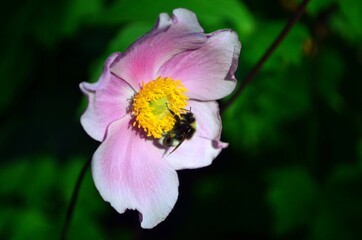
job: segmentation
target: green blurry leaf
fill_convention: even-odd
[[[85,158],[75,157],[66,161],[61,166],[54,158],[47,156],[39,157],[16,159],[7,165],[0,168],[0,180],[3,184],[0,185],[0,209],[3,218],[0,218],[0,237],[7,239],[29,239],[29,237],[36,239],[47,239],[57,237],[61,230],[67,207],[77,179],[85,161]],[[70,239],[101,239],[105,236],[102,230],[100,221],[104,208],[109,206],[102,199],[95,187],[91,176],[89,168],[85,178],[84,177],[70,230]]]
[[[335,168],[327,182],[324,196],[321,200],[320,207],[316,220],[312,230],[312,239],[319,239],[332,240],[343,239],[348,240],[359,239],[362,234],[361,224],[362,220],[362,191],[361,187],[362,183],[362,173],[361,169],[353,165],[341,165]]]
[[[27,77],[31,72],[34,63],[32,59],[35,53],[32,49],[28,47],[27,38],[28,18],[30,18],[31,7],[29,4],[25,4],[14,10],[1,29],[3,37],[0,40],[1,55],[0,64],[0,73],[2,86],[0,89],[0,114],[2,114],[9,106],[14,99],[28,86],[29,80]]]
[[[1,184],[0,187],[0,194],[4,195],[8,195],[16,189],[21,189],[25,176],[26,176],[29,165],[30,164],[25,161],[19,161],[17,164],[2,166],[0,170],[0,181],[7,184]]]
[[[317,72],[318,70],[317,77],[317,81],[318,89],[321,95],[327,103],[333,110],[338,111],[342,108],[344,101],[339,92],[339,84],[342,79],[342,75],[345,69],[345,65],[340,55],[336,52],[331,49],[327,49],[318,55],[317,65],[318,65]]]
[[[234,24],[239,34],[250,34],[254,28],[254,20],[246,7],[242,2],[234,0],[226,0],[222,2],[222,7],[220,7],[220,2],[217,0],[202,1],[204,0],[177,0],[171,1],[165,0],[155,1],[151,0],[129,1],[125,1],[119,0],[109,7],[109,11],[102,20],[113,23],[121,23],[131,21],[147,21],[155,23],[158,16],[161,12],[166,12],[170,14],[173,9],[178,8],[186,8],[195,12],[199,19],[210,31],[214,31],[218,28],[224,28],[229,23]],[[123,10],[127,8],[127,12]]]
[[[286,122],[300,117],[307,112],[310,107],[309,73],[302,67],[296,68],[290,67],[284,71],[276,72],[260,73],[260,77],[254,83],[249,85],[242,94],[229,109],[223,113],[223,131],[226,137],[230,142],[230,146],[240,151],[240,146],[251,151],[260,151],[261,144],[266,143],[272,145],[279,144],[287,138],[281,128],[282,124]]]
[[[3,184],[0,186],[1,212],[5,210],[12,215],[0,224],[6,227],[5,234],[10,236],[10,239],[27,239],[31,236],[37,239],[41,239],[50,236],[51,232],[56,228],[58,223],[53,221],[49,224],[50,217],[49,213],[54,210],[53,202],[55,204],[58,200],[56,195],[51,195],[57,187],[55,183],[56,177],[56,171],[55,162],[53,158],[46,156],[35,158],[31,158],[17,159],[11,164],[4,166],[0,169],[0,180]]]
[[[362,2],[358,0],[339,0],[339,12],[333,16],[332,21],[332,27],[335,31],[339,33],[341,37],[354,44],[360,44],[362,36],[362,29],[360,25],[361,21]]]
[[[11,103],[14,100],[21,95],[30,84],[30,79],[35,78],[31,75],[38,70],[35,59],[41,46],[49,48],[54,47],[60,40],[73,35],[79,28],[84,23],[91,21],[97,13],[98,15],[102,9],[101,0],[84,1],[86,0],[66,1],[59,1],[53,2],[36,0],[23,3],[14,3],[11,10],[3,9],[2,14],[7,20],[2,29],[1,49],[0,74],[3,80],[0,92],[0,113],[3,113]]]
[[[226,140],[230,142],[230,147],[240,151],[242,147],[250,150],[257,149],[257,147],[262,141],[271,136],[274,136],[272,130],[271,126],[275,124],[275,122],[268,121],[271,119],[266,119],[262,116],[262,112],[257,110],[258,106],[255,106],[254,102],[257,97],[253,87],[249,86],[248,90],[245,90],[243,94],[243,98],[239,98],[232,106],[228,108],[226,112],[223,112],[222,118],[223,120],[223,133],[225,136]]]
[[[297,65],[301,63],[303,59],[303,44],[309,35],[306,27],[300,24],[295,24],[281,44],[277,48],[270,58],[263,66],[263,71],[272,70],[277,70],[279,71],[284,70],[291,65]],[[255,33],[243,42],[243,50],[241,55],[241,59],[252,65],[257,63],[257,62],[277,37],[285,25],[287,21],[279,22],[265,22],[261,21],[257,24]]]
[[[67,16],[66,9],[66,4],[68,4],[69,0],[52,2],[46,1],[41,1],[37,0],[37,4],[31,4],[32,9],[28,12],[32,14],[29,18],[32,22],[31,26],[31,33],[40,44],[48,48],[54,47],[59,40],[64,37],[63,24],[64,20]]]
[[[220,9],[220,1],[216,0],[212,0],[206,1],[201,0],[197,1],[193,0],[189,0],[185,1],[179,0],[182,4],[181,7],[187,8],[195,12],[203,26],[210,30],[208,31],[214,31],[221,28],[231,28],[239,33],[242,40],[248,36],[253,32],[255,27],[255,23],[252,15],[242,1],[228,0],[222,2],[222,6]]]
[[[32,209],[28,209],[19,213],[18,218],[15,220],[14,225],[13,234],[11,239],[22,240],[28,240],[30,235],[34,239],[46,239],[50,237],[55,230],[54,226],[49,225],[48,219],[45,214],[39,211]]]
[[[339,0],[313,0],[315,1],[310,1],[307,6],[307,13],[312,15],[315,16],[319,13],[324,10],[331,5],[337,2]]]
[[[43,204],[42,201],[43,197],[50,189],[54,187],[56,172],[56,168],[54,164],[54,159],[46,156],[44,157],[40,157],[34,161],[33,159],[24,159],[16,162],[16,164],[11,165],[3,167],[1,171],[1,175],[0,179],[8,184],[2,185],[0,189],[0,194],[10,194],[15,191],[19,190],[26,200],[26,204],[40,206]]]
[[[359,164],[362,170],[362,137],[357,141],[356,145],[357,151],[357,155],[359,159]]]
[[[103,0],[72,0],[68,2],[64,20],[62,24],[63,30],[66,35],[69,36],[75,33],[82,24],[93,22],[99,16],[103,16]]]
[[[263,66],[254,85],[249,85],[233,106],[223,113],[224,133],[227,139],[232,139],[231,146],[240,151],[239,146],[232,143],[241,143],[245,149],[259,151],[260,144],[264,142],[273,145],[286,138],[281,131],[280,127],[282,123],[288,120],[295,119],[307,111],[310,105],[309,88],[309,72],[305,70],[306,65],[302,65],[304,59],[303,50],[303,43],[309,36],[307,29],[302,24],[296,24],[270,58]],[[243,49],[240,59],[241,63],[245,62],[249,65],[257,64],[257,62],[278,35],[284,26],[286,22],[264,22],[260,21],[252,37],[243,42]]]
[[[270,174],[270,178],[268,179],[269,185],[269,189],[267,195],[267,200],[271,207],[274,218],[274,230],[277,235],[284,235],[293,231],[302,226],[307,226],[313,218],[316,205],[315,202],[317,195],[318,188],[312,177],[309,175],[307,171],[301,168],[287,168],[285,169],[279,169],[275,170]]]
[[[203,201],[207,201],[207,200],[216,196],[221,193],[222,184],[218,178],[214,177],[207,177],[203,178],[199,181],[195,183],[194,187],[194,191],[193,191],[195,196]]]
[[[37,13],[33,18],[32,33],[40,43],[47,47],[54,47],[58,42],[58,41],[67,37],[72,37],[79,30],[82,25],[93,23],[97,17],[103,15],[103,2],[100,0],[93,0],[89,1],[85,0],[67,0],[54,2],[43,1],[39,4],[33,6],[37,8],[33,11]]]

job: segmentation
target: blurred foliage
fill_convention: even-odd
[[[0,189],[2,212],[2,217],[0,220],[0,235],[2,239],[29,239],[30,236],[35,239],[46,239],[55,234],[60,234],[60,230],[65,216],[65,208],[70,198],[75,181],[85,159],[74,158],[66,164],[58,164],[54,158],[47,156],[40,156],[18,159],[14,163],[3,166],[0,172],[0,181],[3,183]],[[100,216],[102,211],[102,205],[98,195],[92,183],[90,176],[88,175],[83,184],[82,190],[80,194],[85,194],[94,199],[93,201],[89,201],[82,199],[78,202],[77,211],[73,220],[74,227],[80,224],[86,224],[90,230],[84,231],[72,231],[74,239],[99,239],[102,235],[96,221],[96,216]]]
[[[361,89],[362,49],[359,44],[362,39],[361,17],[362,3],[358,0],[311,0],[305,14],[233,105],[223,113],[223,140],[231,143],[210,167],[194,171],[190,170],[180,171],[180,198],[171,214],[163,223],[151,230],[140,230],[136,213],[132,211],[120,215],[102,200],[95,188],[89,170],[83,182],[69,233],[69,239],[149,239],[155,237],[169,239],[196,239],[200,238],[223,239],[359,239],[362,234],[360,224],[362,220],[362,107]],[[59,237],[66,210],[78,175],[83,165],[99,145],[85,134],[78,122],[86,103],[77,86],[82,81],[96,81],[101,72],[104,61],[112,52],[125,50],[133,41],[152,28],[159,13],[169,12],[178,7],[187,8],[195,12],[207,33],[223,28],[236,30],[243,45],[236,77],[241,82],[282,29],[301,1],[295,0],[276,0],[267,2],[260,0],[207,0],[141,0],[137,1],[117,0],[66,0],[54,2],[39,0],[31,0],[19,2],[4,0],[0,11],[3,18],[2,26],[0,74],[2,81],[0,92],[0,150],[2,154],[0,173],[0,239],[46,239]]]
[[[268,180],[270,187],[267,196],[268,201],[272,208],[275,219],[275,233],[278,235],[283,235],[291,232],[301,227],[307,226],[315,213],[316,204],[318,199],[318,192],[317,185],[308,172],[303,169],[296,167],[289,167],[289,168],[273,170]]]

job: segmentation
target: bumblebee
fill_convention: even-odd
[[[176,115],[170,108],[169,110],[170,112],[174,117],[176,121],[172,129],[168,132],[164,134],[160,141],[161,144],[166,147],[170,147],[174,146],[175,147],[169,154],[173,153],[185,140],[191,139],[193,135],[196,131],[196,120],[193,113],[189,110],[188,109],[186,113],[181,113],[180,116]]]

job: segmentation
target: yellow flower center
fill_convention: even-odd
[[[163,78],[158,76],[158,78],[146,84],[142,83],[142,89],[133,97],[132,113],[135,117],[134,127],[142,128],[147,134],[147,136],[152,136],[155,138],[161,138],[163,134],[169,132],[173,127],[175,123],[175,118],[171,112],[171,111],[178,116],[185,111],[187,104],[188,97],[183,94],[188,91],[179,80],[175,80],[169,77]]]

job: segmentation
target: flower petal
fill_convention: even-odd
[[[195,134],[190,140],[185,140],[179,147],[179,148],[170,154],[166,152],[165,157],[170,165],[176,170],[204,167],[210,165],[224,147],[225,148],[229,145],[220,141],[221,129],[222,126],[219,111],[218,104],[214,101],[207,102],[189,101],[189,104],[196,119],[197,127]]]
[[[80,83],[80,88],[84,94],[88,96],[88,106],[81,118],[81,123],[86,132],[94,139],[100,141],[104,139],[107,127],[112,122],[124,116],[127,112],[127,107],[134,92],[130,86],[124,81],[113,74],[109,71],[109,67],[119,54],[115,53],[108,58],[105,64],[103,72],[98,82],[92,84],[84,82]]]
[[[108,129],[107,137],[94,154],[92,161],[92,174],[97,188],[104,200],[109,202],[119,213],[123,213],[127,209],[137,209],[142,215],[142,220],[141,227],[150,229],[165,219],[172,209],[178,197],[178,178],[176,173],[162,157],[163,151],[153,145],[152,141],[141,138],[140,134],[130,125],[131,117],[125,117],[112,123]]]
[[[184,9],[177,9],[173,11],[173,15],[171,19],[166,13],[161,13],[155,27],[150,32],[139,39],[125,51],[126,52],[120,55],[111,69],[112,72],[129,83],[134,89],[139,90],[142,81],[146,83],[158,77],[156,74],[161,66],[173,56],[181,52],[188,50],[196,49],[202,46],[206,42],[207,38],[197,20],[195,14],[188,10]]]
[[[181,80],[184,85],[189,91],[187,95],[192,99],[203,100],[216,100],[225,97],[233,91],[236,85],[236,80],[234,76],[238,63],[241,46],[236,33],[230,30],[221,30],[208,35],[208,40],[204,46],[196,50],[184,52],[177,55],[162,66],[158,74],[163,77],[169,76],[175,79]]]

